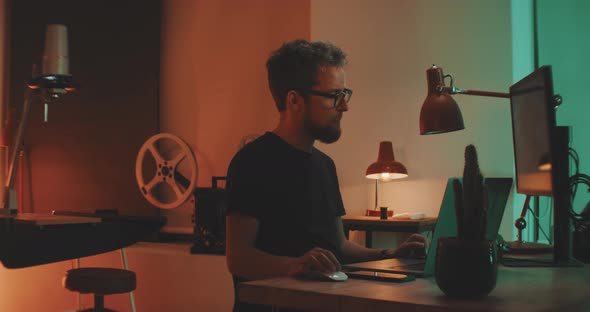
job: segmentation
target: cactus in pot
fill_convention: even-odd
[[[459,239],[470,240],[485,240],[487,207],[486,192],[483,182],[483,177],[479,168],[476,149],[472,144],[465,147],[465,160],[462,184],[457,178],[453,182],[453,188],[455,196],[455,206],[457,222],[457,235]]]

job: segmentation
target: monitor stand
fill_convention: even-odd
[[[530,210],[529,204],[532,196],[527,194],[525,201],[519,217],[514,223],[517,230],[517,241],[511,242],[506,242],[509,249],[506,253],[509,254],[538,254],[549,253],[553,252],[553,248],[551,245],[539,243],[527,242],[522,241],[523,231],[526,227],[527,223],[525,219],[525,216],[528,210]]]
[[[512,242],[508,242],[508,247],[511,250],[505,253],[512,255],[523,255],[540,254],[553,253],[553,248],[551,245],[547,244],[531,242],[517,241]]]
[[[541,256],[537,257],[503,257],[500,262],[506,266],[533,267],[562,267],[583,266],[583,263],[573,258],[572,253],[572,239],[573,229],[570,216],[571,198],[569,190],[569,135],[570,127],[566,126],[558,126],[553,129],[553,150],[552,155],[556,158],[552,160],[552,177],[554,209],[553,213],[554,221],[554,237],[552,257],[545,257]]]

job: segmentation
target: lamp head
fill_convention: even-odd
[[[68,44],[67,29],[65,25],[53,24],[47,25],[45,40],[45,45],[43,55],[42,70],[40,74],[33,77],[27,81],[28,87],[32,89],[43,89],[50,93],[51,97],[57,97],[62,94],[75,90],[79,87],[72,77],[69,72],[69,63]]]
[[[426,70],[428,87],[428,94],[422,106],[420,114],[420,135],[436,134],[455,131],[465,129],[461,112],[457,104],[447,91],[443,89],[444,85],[444,77],[442,69],[434,65]]]
[[[366,177],[370,179],[375,179],[383,181],[389,181],[395,179],[404,178],[408,176],[408,172],[404,165],[399,162],[395,161],[393,151],[392,142],[388,141],[380,142],[379,154],[378,159],[375,163],[373,163],[369,166],[366,171]]]

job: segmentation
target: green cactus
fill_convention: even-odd
[[[472,144],[465,147],[465,160],[463,176],[463,184],[458,180],[453,180],[453,188],[455,195],[455,206],[457,221],[457,234],[460,239],[475,240],[480,240],[485,239],[485,232],[487,209],[486,194],[482,175],[479,168],[476,149]]]

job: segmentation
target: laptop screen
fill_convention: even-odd
[[[455,196],[452,185],[455,178],[449,178],[447,183],[436,226],[428,250],[425,269],[425,275],[429,276],[434,274],[434,270],[436,250],[439,237],[457,237],[457,228],[456,215],[454,207],[455,200]],[[484,182],[487,192],[488,207],[487,212],[486,239],[491,240],[495,240],[497,236],[505,208],[512,186],[512,178],[485,178]]]
[[[428,248],[425,265],[421,272],[415,272],[415,270],[405,270],[399,265],[408,264],[415,264],[417,259],[390,259],[345,265],[345,268],[379,271],[385,272],[414,274],[426,277],[434,274],[436,249],[439,237],[452,237],[457,236],[457,225],[454,206],[455,198],[452,185],[452,181],[458,178],[450,178],[447,182],[440,209],[437,222]],[[486,234],[486,239],[491,240],[495,240],[499,229],[506,205],[512,186],[513,178],[485,178],[484,182],[487,191],[488,207]]]

